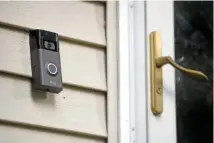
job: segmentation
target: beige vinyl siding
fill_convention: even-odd
[[[57,32],[59,35],[80,41],[85,41],[90,43],[94,43],[98,45],[106,46],[104,21],[105,15],[105,9],[104,4],[101,4],[89,2],[64,1],[64,2],[57,1],[53,2],[48,2],[43,1],[37,2],[33,1],[29,2],[14,1],[12,2],[1,2],[0,7],[0,18],[2,23],[6,23],[18,26],[29,29],[30,28],[41,28],[52,31]]]
[[[105,53],[104,49],[99,48],[88,47],[84,45],[79,44],[79,45],[73,43],[69,41],[65,41],[61,40],[59,45],[60,47],[60,51],[62,71],[62,76],[64,84],[73,85],[90,88],[99,90],[106,91],[106,84]],[[7,72],[25,76],[30,77],[31,75],[30,49],[29,44],[29,36],[27,32],[19,30],[3,27],[0,24],[0,43],[4,45],[0,49],[0,71],[5,71]],[[7,61],[7,64],[4,63]]]
[[[14,143],[29,142],[38,142],[42,143],[53,142],[68,143],[66,142],[85,143],[113,143],[117,142],[117,89],[116,52],[116,10],[114,8],[116,2],[84,2],[80,1],[60,2],[28,2],[12,1],[10,2],[0,2],[0,89],[1,93],[0,98],[0,142]],[[30,52],[28,30],[37,28],[47,30],[59,33],[60,37],[60,51],[63,83],[64,89],[60,94],[51,94],[33,90],[31,86],[31,73]],[[105,3],[111,3],[108,11]],[[106,28],[106,20],[109,22],[108,31]],[[106,19],[106,10],[109,13]]]
[[[81,89],[77,89],[70,87],[65,86],[63,90],[59,95],[48,94],[41,92],[36,92],[31,90],[30,80],[25,78],[17,77],[9,75],[0,75],[0,83],[1,91],[0,102],[1,106],[0,111],[0,119],[5,120],[27,124],[32,124],[38,126],[53,128],[62,130],[73,131],[105,137],[106,135],[105,107],[105,94],[102,93],[89,91]]]
[[[3,143],[45,143],[103,143],[103,141],[102,139],[94,138],[90,138],[82,136],[81,137],[76,135],[70,134],[63,134],[56,132],[49,132],[42,130],[25,128],[15,125],[15,126],[0,124],[0,142]]]

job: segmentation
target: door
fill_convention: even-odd
[[[148,143],[212,143],[213,133],[213,1],[166,1],[146,1],[146,25],[147,47],[147,53],[148,77],[147,75],[148,91]]]

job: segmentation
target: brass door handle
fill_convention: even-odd
[[[165,56],[167,57],[162,57],[156,58],[156,65],[159,69],[160,68],[164,65],[167,64],[173,65],[172,66],[188,76],[196,80],[201,81],[208,81],[208,77],[203,73],[199,71],[194,70],[185,68],[179,65],[174,61],[173,60],[170,56]]]
[[[160,33],[156,31],[150,33],[150,73],[151,93],[151,110],[154,115],[157,115],[162,113],[163,111],[163,92],[162,94],[163,86],[162,68],[165,64],[169,64],[183,73],[196,80],[200,81],[204,81],[208,80],[208,77],[203,73],[199,71],[185,68],[179,65],[175,62],[173,60],[170,56],[162,56],[162,49]]]

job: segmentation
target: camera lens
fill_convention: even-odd
[[[44,47],[47,49],[51,50],[55,50],[55,44],[53,42],[45,41],[44,42]]]

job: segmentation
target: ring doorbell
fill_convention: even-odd
[[[33,84],[32,84],[35,89],[49,92],[54,93],[58,93],[62,91],[62,78],[60,57],[59,48],[59,43],[58,34],[56,33],[51,32],[43,30],[35,29],[37,30],[31,30],[29,31],[30,43],[31,65],[33,82]]]

